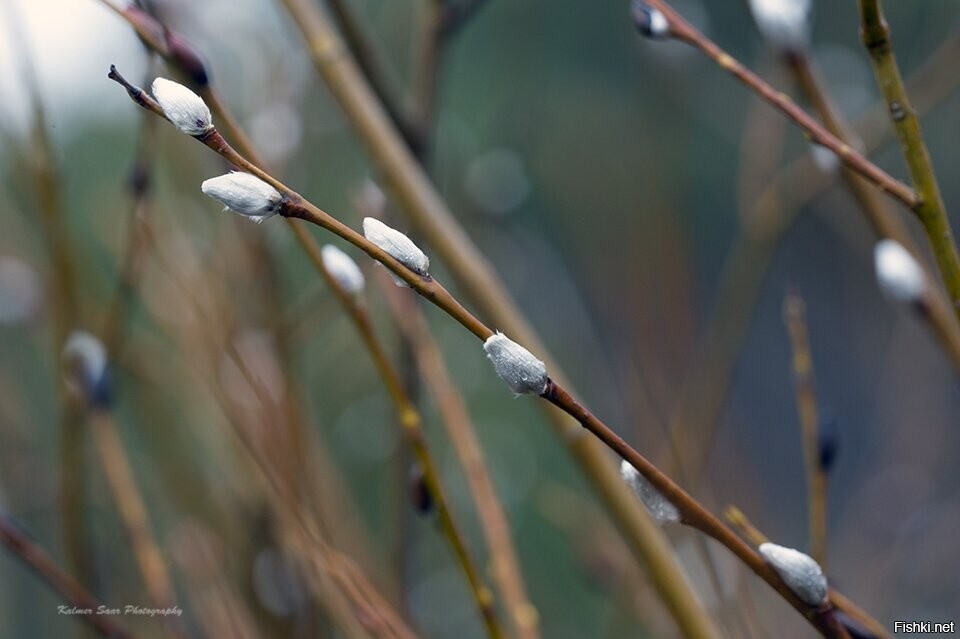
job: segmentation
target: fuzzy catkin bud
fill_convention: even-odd
[[[274,215],[279,211],[282,195],[273,187],[252,174],[240,172],[235,172],[205,180],[200,187],[203,193],[221,202],[228,209],[245,216],[258,223]]]
[[[659,10],[651,6],[646,2],[642,0],[634,0],[631,6],[631,11],[636,28],[640,33],[646,37],[657,40],[667,39],[671,36],[669,22],[664,14]]]
[[[516,395],[529,394],[541,395],[546,389],[548,378],[545,364],[534,356],[525,348],[498,332],[486,340],[483,347],[497,374]]]
[[[104,345],[97,337],[85,331],[77,330],[69,335],[64,345],[61,356],[64,367],[64,378],[67,385],[74,393],[83,397],[91,404],[102,405],[109,402],[108,356]]]
[[[192,136],[198,136],[208,132],[213,128],[211,113],[204,101],[195,93],[181,84],[162,78],[156,78],[152,85],[152,93],[162,109],[166,118],[182,132]]]
[[[811,0],[749,0],[750,9],[762,35],[769,44],[778,49],[789,51],[802,51],[807,47],[809,40],[810,16],[812,7]]]
[[[428,274],[429,258],[404,234],[388,226],[375,218],[367,217],[363,219],[363,233],[368,240],[386,252],[409,269],[420,275],[424,276]],[[394,277],[398,285],[405,286],[407,284],[398,278]]]
[[[642,502],[651,516],[659,524],[680,522],[679,510],[667,499],[644,477],[626,460],[622,460],[620,468],[621,476]]]
[[[896,301],[911,303],[921,302],[927,289],[926,276],[923,269],[915,259],[900,243],[890,239],[884,239],[877,243],[874,253],[875,267],[878,284],[885,295]]]
[[[333,245],[326,245],[321,248],[321,253],[324,266],[340,287],[350,294],[356,295],[364,289],[365,283],[365,278],[357,264],[344,251]]]
[[[820,606],[826,601],[828,589],[827,579],[823,574],[820,566],[814,559],[807,555],[794,549],[767,542],[760,545],[758,550],[763,557],[776,571],[785,583],[801,600],[812,606]]]

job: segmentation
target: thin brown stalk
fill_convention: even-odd
[[[688,22],[663,0],[650,0],[650,4],[660,10],[667,19],[672,36],[698,50],[785,115],[802,129],[812,141],[833,151],[843,163],[869,180],[879,188],[912,209],[920,203],[920,196],[911,188],[888,174],[830,132],[783,93],[775,89],[704,35]]]
[[[59,175],[37,77],[27,45],[20,38],[19,17],[16,6],[3,7],[14,26],[9,30],[21,52],[21,81],[25,88],[32,116],[29,148],[33,156],[26,162],[31,169],[38,217],[51,267],[49,284],[53,330],[53,362],[59,362],[62,349],[71,331],[77,329],[79,308],[74,275],[74,259],[62,201],[62,182]],[[85,509],[84,441],[80,405],[57,376],[59,411],[59,494],[62,531],[69,569],[82,582],[91,582],[93,574],[90,555],[91,547]]]
[[[960,258],[931,160],[923,138],[919,120],[911,104],[894,55],[889,29],[879,0],[858,0],[861,18],[861,38],[870,55],[879,87],[888,108],[891,121],[898,138],[918,200],[912,208],[920,220],[927,234],[955,313],[960,318]]]
[[[792,365],[798,414],[800,425],[807,489],[809,537],[812,556],[825,571],[827,567],[827,475],[819,460],[819,414],[814,381],[813,361],[809,343],[805,302],[797,291],[790,291],[784,300],[783,311],[792,349]]]
[[[597,481],[602,486],[608,487],[603,494],[609,507],[616,513],[623,515],[618,522],[629,531],[639,558],[644,562],[669,608],[683,631],[690,637],[710,637],[717,636],[709,619],[676,566],[672,555],[647,514],[636,516],[637,500],[619,478],[608,457],[599,449],[589,449],[582,445],[575,449],[591,461],[597,478],[611,476],[610,480]],[[196,138],[237,167],[262,179],[282,193],[283,199],[280,211],[282,215],[306,220],[336,234],[362,250],[389,269],[426,299],[443,310],[480,339],[485,341],[494,332],[471,313],[431,276],[422,276],[406,268],[392,256],[349,227],[320,209],[239,154],[215,128]],[[112,67],[109,77],[123,86],[132,100],[139,105],[163,117],[162,108],[145,92],[127,81]],[[584,438],[575,438],[582,443]]]
[[[157,609],[172,609],[176,607],[176,596],[168,567],[158,544],[152,533],[146,507],[112,415],[105,410],[95,409],[87,415],[92,437],[100,456],[101,465],[109,487],[152,603]],[[175,615],[164,615],[164,620],[170,637],[184,637],[183,630]]]
[[[424,480],[435,504],[441,529],[451,546],[470,587],[472,594],[490,637],[505,637],[497,616],[492,593],[484,581],[472,558],[450,508],[441,480],[439,469],[427,444],[421,414],[407,393],[400,375],[389,359],[382,344],[376,335],[366,307],[355,297],[343,289],[326,268],[318,251],[308,251],[308,255],[316,268],[326,280],[343,308],[352,321],[374,363],[395,408],[402,433],[411,447],[424,473]]]
[[[415,301],[407,298],[390,282],[383,286],[394,319],[412,345],[417,365],[426,385],[434,399],[450,440],[464,470],[491,557],[492,573],[512,623],[514,634],[522,639],[534,639],[539,637],[537,610],[528,599],[522,573],[511,536],[507,515],[498,497],[471,419],[463,398],[447,370],[441,350],[433,337],[422,313]]]
[[[28,567],[68,604],[67,609],[74,609],[80,612],[70,615],[86,623],[101,635],[110,639],[132,638],[133,635],[116,625],[111,616],[95,613],[103,605],[89,593],[85,587],[75,580],[57,565],[44,549],[28,537],[5,510],[0,509],[0,539],[10,552]]]

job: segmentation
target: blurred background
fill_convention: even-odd
[[[828,475],[828,571],[832,583],[880,620],[948,620],[960,610],[960,436],[957,374],[923,320],[880,295],[872,271],[874,235],[828,155],[813,152],[801,133],[711,63],[680,43],[644,41],[633,28],[626,2],[489,2],[478,7],[442,49],[423,162],[441,193],[568,374],[586,404],[717,513],[735,504],[773,541],[809,552],[807,489],[784,297],[792,289],[804,297],[823,445],[837,448]],[[122,442],[173,583],[187,636],[334,637],[338,635],[276,530],[270,494],[231,425],[245,429],[269,454],[289,452],[287,424],[294,424],[324,530],[422,637],[476,638],[486,634],[434,514],[418,512],[416,465],[400,434],[389,397],[355,330],[280,219],[255,226],[200,194],[200,181],[226,172],[223,160],[136,106],[106,75],[110,64],[144,87],[156,76],[179,77],[148,54],[125,19],[97,0],[1,0],[0,31],[0,506],[68,572],[83,574],[91,591],[109,606],[151,605],[108,483],[103,456],[82,416],[73,424],[61,350],[73,331],[120,336],[110,362],[110,423]],[[442,313],[423,308],[472,419],[504,508],[543,637],[677,637],[676,628],[533,398],[514,399],[491,370],[474,338]],[[152,0],[143,7],[194,46],[242,128],[283,181],[355,229],[372,209],[404,231],[411,223],[377,188],[378,170],[310,61],[302,36],[281,3],[264,0]],[[949,212],[960,210],[959,92],[960,5],[947,0],[885,3],[899,62],[911,85]],[[857,3],[816,3],[811,55],[838,109],[859,127],[872,159],[896,177],[907,178],[858,35]],[[812,629],[719,546],[704,555],[692,531],[665,529],[694,587],[731,636],[809,637]],[[395,321],[373,262],[350,248],[369,280],[364,296],[376,330],[418,401],[454,514],[484,574],[489,557],[464,473]],[[367,41],[391,101],[414,112],[422,76],[421,24],[432,0],[342,1]],[[759,36],[744,2],[676,1],[675,9],[772,84],[806,105],[788,69]],[[0,637],[63,637],[78,632],[78,622],[55,611],[60,600],[10,553],[0,553]],[[78,552],[64,535],[64,473],[73,478],[87,542]],[[144,637],[164,635],[160,620],[124,614],[116,622]],[[680,472],[665,433],[683,423]],[[890,202],[926,252],[926,241],[909,212]],[[460,294],[443,261],[434,259],[432,274]]]

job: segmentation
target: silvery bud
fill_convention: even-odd
[[[631,7],[631,11],[636,28],[643,36],[656,40],[668,39],[671,35],[669,22],[664,14],[659,10],[651,6],[646,2],[642,0],[634,0]]]
[[[365,278],[357,264],[344,251],[333,245],[325,245],[321,250],[323,265],[340,287],[350,294],[359,294],[365,286]]]
[[[622,460],[620,468],[621,476],[642,502],[651,516],[659,524],[680,522],[679,510],[667,499],[644,477],[626,460]]]
[[[749,0],[749,6],[761,34],[769,44],[780,50],[799,51],[806,49],[809,41],[809,35],[812,4],[811,0]]]
[[[252,174],[240,172],[235,172],[205,180],[201,186],[203,193],[221,202],[228,209],[245,216],[258,223],[274,215],[279,211],[282,195],[273,187]]]
[[[85,398],[91,405],[103,405],[110,400],[107,352],[102,342],[95,336],[85,331],[77,330],[70,334],[64,345],[61,356],[64,367],[64,380],[72,392]]]
[[[759,551],[762,556],[775,570],[786,584],[801,600],[812,606],[821,606],[827,600],[828,588],[827,579],[823,574],[820,566],[813,558],[796,550],[768,542],[759,545]]]
[[[498,332],[486,340],[483,347],[497,374],[510,388],[516,395],[527,394],[541,395],[546,389],[548,378],[545,364],[520,345]]]
[[[213,128],[211,113],[204,101],[195,93],[181,84],[162,78],[156,78],[152,85],[152,92],[168,120],[184,133],[193,136],[203,135]]]
[[[366,217],[363,221],[363,233],[368,240],[386,252],[409,269],[420,275],[424,276],[428,274],[429,258],[404,234],[386,225],[376,218]],[[404,281],[394,276],[394,280],[401,286],[407,286]]]
[[[926,276],[924,270],[911,254],[900,243],[890,239],[884,239],[877,243],[874,253],[876,275],[879,286],[884,293],[893,300],[901,302],[916,303],[922,301],[927,287]]]

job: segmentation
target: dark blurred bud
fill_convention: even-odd
[[[418,513],[425,515],[432,513],[434,506],[434,502],[422,468],[417,462],[411,465],[408,481],[408,488],[411,502]]]
[[[823,411],[820,421],[818,436],[818,446],[819,462],[821,470],[825,473],[830,473],[834,465],[839,449],[838,432],[836,419],[834,415],[828,411]]]
[[[879,639],[879,637],[849,615],[844,612],[838,610],[834,613],[836,619],[845,629],[852,639]]]
[[[128,180],[130,190],[133,196],[137,198],[145,196],[149,190],[150,184],[150,174],[145,162],[137,160],[131,168]]]
[[[206,65],[194,47],[179,35],[167,29],[163,29],[170,59],[181,72],[185,74],[195,88],[203,88],[209,84],[209,75]]]
[[[661,11],[651,6],[646,2],[642,0],[633,0],[631,7],[631,13],[636,27],[640,33],[646,37],[653,39],[668,39],[671,35],[669,22]]]

